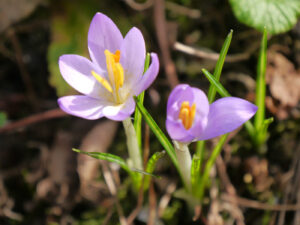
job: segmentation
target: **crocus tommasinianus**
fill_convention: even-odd
[[[193,88],[186,84],[182,84],[175,87],[169,97],[167,107],[167,114],[166,127],[169,134],[172,139],[180,142],[187,143],[194,141],[210,139],[234,130],[251,118],[257,112],[257,106],[245,100],[234,97],[225,97],[217,100],[210,105],[208,100],[204,92],[197,88]]]
[[[134,112],[135,104],[133,97],[140,94],[144,90],[149,87],[156,77],[159,69],[159,63],[157,55],[151,52],[151,64],[143,76],[146,51],[144,39],[139,29],[134,27],[128,32],[124,38],[119,30],[112,20],[103,14],[97,13],[91,22],[88,34],[88,45],[91,61],[84,57],[77,55],[64,55],[59,58],[59,65],[60,71],[64,79],[75,89],[84,95],[65,96],[59,99],[58,102],[61,109],[70,114],[90,120],[106,117],[110,119],[120,121],[126,119]]]

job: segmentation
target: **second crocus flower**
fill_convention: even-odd
[[[227,97],[219,99],[210,104],[204,92],[197,88],[193,88],[186,84],[180,84],[172,92],[169,97],[167,105],[167,113],[166,128],[171,138],[176,141],[184,143],[189,143],[195,141],[210,139],[224,134],[233,131],[251,118],[257,112],[257,106],[245,100],[234,97]]]

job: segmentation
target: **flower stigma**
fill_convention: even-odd
[[[121,54],[120,50],[116,50],[114,54],[110,52],[110,51],[106,49],[104,53],[106,57],[106,63],[109,81],[108,81],[94,71],[91,71],[92,74],[97,81],[108,91],[113,94],[114,98],[117,103],[121,103],[121,100],[119,94],[119,89],[123,86],[124,82],[124,70],[122,66],[119,61],[120,61],[120,54]]]
[[[178,118],[181,119],[183,125],[186,130],[190,129],[192,126],[196,111],[196,107],[195,102],[190,108],[189,102],[187,101],[183,101],[180,109]]]

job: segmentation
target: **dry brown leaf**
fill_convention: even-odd
[[[268,167],[269,163],[266,159],[261,159],[255,156],[251,157],[250,157],[245,160],[245,167],[246,173],[244,177],[245,182],[252,183],[252,180],[255,186],[255,190],[259,192],[262,192],[268,190],[273,183],[275,181],[269,175],[269,171]]]
[[[83,139],[79,150],[90,152],[107,152],[108,147],[110,146],[115,136],[117,129],[118,123],[109,120],[98,123]],[[95,195],[95,190],[91,192],[92,185],[96,177],[100,174],[98,173],[100,164],[101,161],[79,153],[78,160],[78,171],[80,179],[81,185],[80,192],[81,190],[81,195],[88,199],[92,201],[96,200]]]
[[[78,183],[78,177],[76,173],[76,169],[77,165],[76,160],[76,154],[72,150],[72,137],[70,134],[63,131],[58,131],[55,138],[53,146],[49,152],[48,161],[46,162],[46,166],[49,176],[38,182],[37,187],[37,197],[40,198],[46,199],[50,201],[55,201],[55,203],[59,203],[61,207],[65,209],[70,208],[76,199],[73,197],[75,196],[79,186]]]
[[[35,9],[38,5],[45,2],[45,0],[0,0],[0,33],[2,32],[11,25],[29,16]]]
[[[280,119],[285,119],[288,115],[290,110],[297,105],[300,99],[300,70],[297,71],[293,63],[288,60],[285,56],[271,48],[268,52],[268,61],[266,75],[266,80],[269,85],[271,94],[273,98],[272,100],[268,99],[267,104],[268,109],[273,113]]]

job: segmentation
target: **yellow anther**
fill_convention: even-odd
[[[111,93],[113,92],[112,88],[108,81],[102,77],[94,71],[92,69],[91,73],[99,83],[103,85],[104,89],[105,88]]]
[[[195,102],[192,106],[192,107],[189,106],[189,102],[187,101],[183,101],[185,102],[182,102],[178,118],[181,119],[183,125],[185,129],[189,130],[192,126],[196,111],[196,107]]]
[[[114,69],[115,81],[116,89],[118,90],[119,88],[123,86],[124,80],[124,72],[123,68],[120,63],[117,63],[115,69],[114,67],[115,71]]]
[[[124,80],[124,70],[122,66],[119,62],[120,58],[120,50],[118,50],[114,53],[116,54],[111,53],[109,50],[105,50],[106,61],[108,74],[111,84],[115,84],[114,85],[117,93],[119,89],[119,88],[123,86]]]
[[[120,59],[120,54],[121,54],[120,50],[116,50],[114,56],[115,62],[118,63]]]

